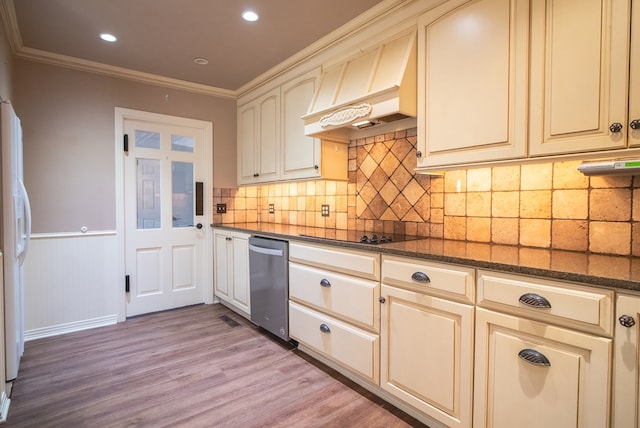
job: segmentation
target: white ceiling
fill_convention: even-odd
[[[13,5],[21,44],[18,48],[31,53],[50,53],[92,62],[213,87],[234,91],[377,4],[383,0],[78,0],[14,0]],[[260,14],[260,20],[253,23],[244,22],[239,15],[248,7]],[[100,32],[110,32],[118,37],[118,43],[110,44],[97,38]],[[209,59],[209,65],[197,66],[193,61],[197,56]]]

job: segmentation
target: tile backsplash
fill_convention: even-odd
[[[447,172],[444,176],[427,176],[413,173],[416,163],[416,128],[351,141],[349,148],[349,181],[311,181],[268,184],[227,189],[214,188],[214,203],[227,203],[227,214],[214,214],[214,223],[260,222],[342,229],[364,229],[387,233],[403,233],[428,237],[613,254],[640,256],[640,181],[631,177],[587,177],[577,171],[580,161],[551,162],[466,169]],[[331,212],[326,218],[320,214],[322,204],[328,204]],[[273,204],[274,212],[269,212],[269,204]]]

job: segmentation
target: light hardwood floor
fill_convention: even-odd
[[[200,305],[133,318],[116,325],[28,342],[11,398],[7,427],[334,427],[403,427],[424,425],[364,390],[341,375],[272,337],[222,305]]]

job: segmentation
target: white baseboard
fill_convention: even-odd
[[[11,400],[9,398],[5,392],[2,392],[0,400],[0,423],[3,423],[7,421],[7,417]]]
[[[25,341],[33,340],[48,337],[79,331],[105,326],[112,325],[117,323],[117,314],[107,316],[63,324],[25,331]]]

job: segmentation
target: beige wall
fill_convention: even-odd
[[[0,99],[7,100],[11,100],[12,96],[12,77],[13,61],[10,49],[2,23],[0,20]]]
[[[214,144],[213,152],[214,186],[234,187],[236,178],[236,100],[201,95],[28,61],[16,60],[15,65],[14,94],[16,110],[22,121],[24,138],[25,183],[31,197],[34,233],[78,232],[84,226],[95,231],[115,229],[115,135],[114,110],[116,106],[213,122]]]

